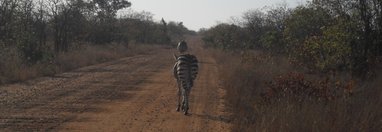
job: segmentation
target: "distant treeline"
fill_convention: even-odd
[[[131,11],[126,14],[118,13],[119,10],[130,7],[131,3],[126,0],[0,0],[0,55],[0,59],[12,54],[16,54],[21,57],[28,63],[35,63],[53,56],[57,53],[63,52],[67,52],[74,48],[78,47],[82,44],[94,44],[103,45],[111,43],[121,43],[127,45],[129,42],[138,43],[170,44],[172,40],[177,41],[184,33],[192,33],[180,22],[167,22],[164,20],[157,22],[153,20],[153,15],[149,12],[137,12]]]
[[[222,23],[208,29],[199,30],[204,36],[204,40],[207,46],[219,48],[227,50],[258,49],[266,50],[278,54],[286,54],[291,59],[304,64],[309,67],[323,72],[333,70],[351,71],[355,75],[365,75],[370,72],[378,61],[378,57],[382,54],[382,0],[314,0],[305,5],[290,9],[286,5],[282,5],[275,7],[270,7],[260,10],[252,10],[245,12],[241,18],[233,18],[231,23]]]

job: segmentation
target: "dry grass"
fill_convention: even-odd
[[[104,62],[128,56],[139,54],[149,54],[155,51],[154,49],[159,48],[163,48],[163,46],[152,45],[142,44],[130,44],[128,48],[120,44],[112,44],[101,46],[92,45],[84,44],[86,45],[77,48],[69,52],[57,54],[55,57],[47,61],[40,62],[33,64],[27,64],[23,59],[16,48],[12,48],[2,49],[0,54],[0,84],[10,83],[14,82],[23,81],[33,78],[41,76],[51,75],[75,69],[81,67]]]
[[[320,93],[324,89],[344,91],[347,84],[351,84],[348,78],[337,75],[337,77],[332,77],[332,75],[314,74],[308,74],[299,68],[292,65],[283,57],[277,57],[268,55],[258,51],[252,51],[244,53],[225,53],[217,51],[212,51],[219,64],[220,75],[220,79],[227,92],[226,98],[228,107],[232,113],[232,117],[234,125],[233,131],[337,131],[382,131],[382,89],[379,88],[382,86],[382,76],[373,81],[363,82],[358,81],[357,85],[352,84],[354,88],[353,96],[345,96],[344,92],[335,93],[336,98],[324,100],[316,99],[308,99],[316,95],[309,92],[299,92],[295,90],[303,90],[307,87],[307,91],[316,90]],[[279,93],[286,94],[289,96],[267,96],[271,101],[264,101],[264,95],[272,88],[284,88]],[[290,74],[291,72],[298,73],[296,76]],[[303,79],[297,75],[304,75]],[[269,82],[273,82],[273,85],[269,85]],[[309,82],[309,85],[302,84]],[[304,96],[304,98],[294,98]],[[326,79],[330,79],[325,83]]]

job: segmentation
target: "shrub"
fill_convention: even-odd
[[[306,100],[323,101],[329,101],[344,97],[350,96],[353,92],[355,84],[355,80],[346,81],[346,82],[331,80],[328,78],[322,80],[310,81],[301,73],[291,72],[286,74],[276,77],[271,81],[267,83],[267,87],[266,91],[263,95],[263,98],[268,101],[273,100],[280,100],[285,98],[292,99],[298,102],[301,102]]]

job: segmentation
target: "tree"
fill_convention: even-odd
[[[202,38],[205,42],[207,46],[218,48],[225,50],[240,49],[244,49],[249,47],[248,43],[248,39],[244,31],[244,29],[236,25],[231,24],[220,24],[211,28],[207,31],[203,34],[205,34],[203,38]]]
[[[7,41],[11,41],[15,39],[15,27],[17,26],[16,21],[17,16],[16,18],[17,9],[19,6],[19,1],[17,0],[3,0],[1,1],[0,2],[0,39],[6,43],[11,43]]]
[[[95,43],[102,44],[109,43],[119,38],[114,38],[114,36],[118,36],[118,33],[112,32],[118,30],[115,26],[117,21],[116,17],[115,17],[118,10],[130,7],[131,3],[126,0],[94,0],[90,3],[92,3],[95,10],[97,14],[96,21],[93,26],[98,27],[93,30],[91,34],[91,40]]]
[[[243,24],[244,24],[245,29],[247,29],[248,33],[251,37],[250,38],[250,43],[253,44],[249,47],[247,48],[252,48],[257,47],[257,48],[261,47],[261,44],[259,43],[261,35],[264,33],[265,20],[266,14],[259,10],[253,10],[251,11],[245,12],[242,17],[244,20]]]
[[[287,52],[293,56],[299,56],[303,57],[304,55],[299,53],[303,50],[303,45],[302,45],[307,38],[311,36],[320,36],[323,34],[322,29],[323,28],[327,26],[332,22],[332,18],[331,17],[326,10],[323,9],[318,7],[297,7],[285,21],[285,29],[283,34],[287,43]]]
[[[291,12],[289,8],[288,9],[286,4],[283,4],[277,7],[271,8],[266,12],[265,22],[264,29],[264,30],[261,36],[259,43],[261,43],[262,47],[267,50],[273,53],[281,53],[285,52],[286,48],[285,40],[283,36],[283,32],[284,32],[286,26],[284,21],[289,17]]]

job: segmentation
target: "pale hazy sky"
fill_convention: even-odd
[[[159,20],[163,17],[167,21],[171,20],[172,21],[183,22],[184,25],[189,29],[197,31],[201,28],[208,28],[212,26],[217,24],[217,22],[227,22],[231,16],[239,17],[246,11],[253,9],[261,8],[265,6],[270,6],[281,3],[286,2],[290,7],[294,7],[307,0],[127,0],[132,3],[131,9],[138,11],[146,11],[150,12],[154,14],[154,19]]]

